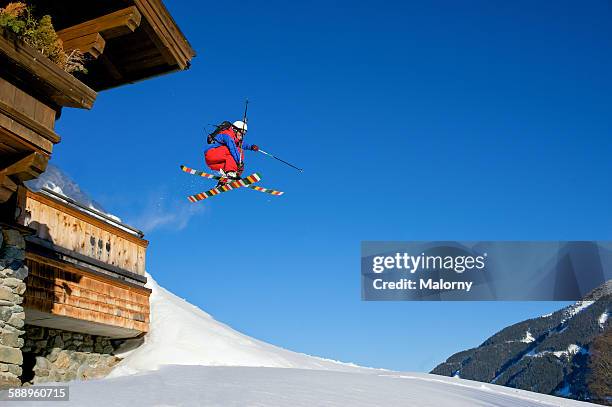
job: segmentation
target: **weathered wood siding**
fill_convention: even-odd
[[[59,142],[59,137],[53,132],[55,120],[55,110],[14,86],[0,77],[0,126],[7,137],[0,138],[0,152],[9,153],[27,151],[38,151],[50,155],[54,143]],[[26,149],[23,143],[29,144],[30,149]]]
[[[145,264],[147,241],[117,227],[111,225],[95,217],[68,206],[62,204],[46,196],[28,190],[26,195],[24,225],[36,230],[36,236],[57,246],[139,275],[145,275]]]
[[[148,331],[149,319],[149,289],[126,283],[94,273],[89,273],[71,265],[57,263],[47,258],[28,253],[26,260],[29,271],[26,281],[27,287],[25,294],[24,306],[27,314],[29,308],[57,316],[69,317],[80,320],[122,328],[132,336]]]

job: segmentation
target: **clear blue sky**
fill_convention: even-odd
[[[162,285],[248,335],[294,350],[371,366],[408,370],[429,370],[452,353],[476,345],[505,325],[557,309],[562,303],[366,303],[360,301],[360,240],[529,240],[612,239],[611,159],[612,13],[609,1],[466,1],[365,2],[361,1],[267,2],[204,2],[165,0],[168,7],[198,53],[190,70],[101,93],[92,111],[64,110],[57,129],[64,139],[54,152],[54,161],[109,210],[135,226],[148,230],[148,269]],[[214,183],[179,172],[180,163],[203,169],[204,125],[241,117],[245,96],[251,100],[248,140],[306,169],[303,175],[266,157],[248,152],[247,170],[263,173],[262,185],[287,191],[280,199],[244,189],[192,205],[184,197],[209,188]]]

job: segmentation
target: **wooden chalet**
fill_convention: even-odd
[[[17,223],[34,232],[26,237],[26,261],[29,271],[26,281],[27,287],[23,304],[26,310],[26,323],[36,325],[115,338],[127,338],[137,336],[148,330],[149,314],[149,290],[142,286],[146,283],[145,272],[145,262],[147,241],[143,239],[143,233],[91,208],[86,207],[71,199],[47,189],[35,192],[21,186],[18,192]]]
[[[66,50],[79,49],[89,56],[88,73],[74,76],[64,71],[37,51],[0,30],[0,226],[17,230],[26,238],[25,258],[29,269],[23,303],[28,324],[119,338],[133,337],[148,331],[150,290],[145,287],[145,263],[147,242],[141,232],[112,218],[48,190],[34,192],[23,186],[24,181],[36,178],[45,170],[54,148],[61,138],[55,131],[55,123],[64,107],[91,109],[99,91],[188,68],[194,52],[161,0],[31,0],[26,3],[35,7],[37,14],[49,14]],[[7,1],[0,1],[0,7],[6,5]]]

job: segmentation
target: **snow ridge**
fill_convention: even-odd
[[[144,344],[132,351],[120,356],[127,356],[108,377],[115,377],[156,370],[165,365],[239,366],[313,369],[357,372],[369,369],[355,365],[307,355],[280,348],[247,336],[218,321],[202,310],[159,286],[147,272],[147,287],[152,290],[150,301],[151,313],[150,330],[144,339]]]
[[[563,323],[570,319],[576,315],[580,312],[592,305],[595,301],[578,301],[573,305],[569,306],[565,311],[565,317],[562,321],[561,323]]]

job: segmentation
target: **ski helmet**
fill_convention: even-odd
[[[235,121],[232,125],[234,125],[232,126],[240,130],[244,130],[245,133],[247,130],[247,124],[244,122],[240,120],[239,121]]]

